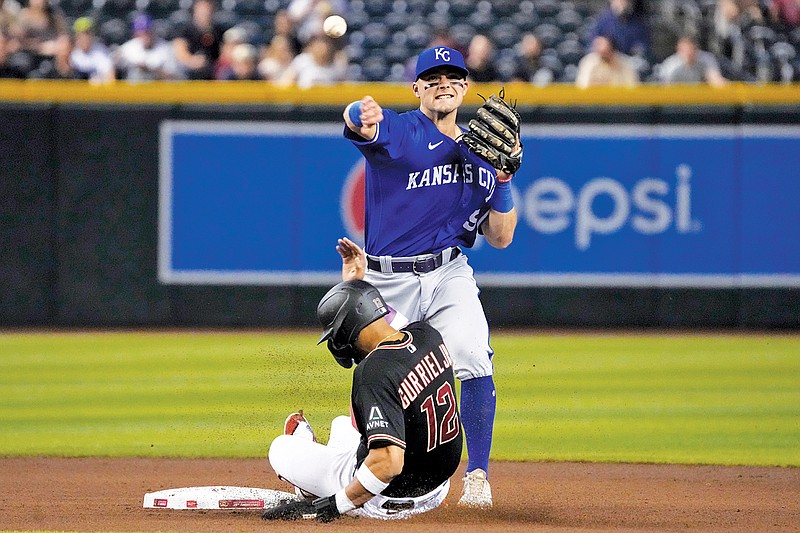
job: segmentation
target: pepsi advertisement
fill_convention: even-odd
[[[492,248],[481,238],[466,252],[480,286],[652,287],[800,287],[800,126],[539,125],[523,127],[524,160],[512,183],[519,220],[513,243],[503,251]],[[343,124],[210,121],[164,121],[160,130],[159,280],[167,284],[260,285],[330,285],[340,280],[341,261],[335,250],[336,239],[345,235],[363,245],[364,161],[357,149],[342,137]]]

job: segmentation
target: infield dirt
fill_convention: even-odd
[[[263,522],[258,511],[183,511],[142,509],[144,492],[193,485],[240,485],[289,490],[288,485],[278,480],[265,459],[216,459],[0,458],[0,529],[26,531],[196,532],[343,531],[419,532],[468,531],[534,531],[585,532],[615,531],[800,532],[800,468],[693,466],[573,463],[529,463],[497,462],[490,465],[495,507],[489,511],[465,510],[456,506],[464,468],[463,463],[443,507],[405,521],[384,522],[346,517],[332,524]]]

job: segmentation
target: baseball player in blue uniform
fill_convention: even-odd
[[[473,246],[480,232],[493,247],[504,248],[511,243],[517,222],[509,181],[512,176],[491,166],[460,141],[465,130],[457,125],[457,112],[469,88],[468,71],[460,52],[441,45],[421,52],[418,58],[413,92],[420,101],[419,109],[399,114],[381,107],[370,95],[344,109],[345,135],[366,158],[365,222],[366,280],[378,289],[389,305],[412,321],[425,321],[440,332],[452,355],[454,371],[461,384],[460,404],[468,454],[468,463],[460,505],[490,508],[492,501],[488,470],[496,401],[489,330],[473,271],[461,249]]]

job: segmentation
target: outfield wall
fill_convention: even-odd
[[[1,82],[0,91],[0,326],[309,326],[318,299],[337,276],[336,236],[359,237],[358,154],[339,137],[341,104],[367,92],[397,108],[413,107],[404,87],[344,86],[336,91],[266,91],[263,85],[164,84],[100,87],[72,84]],[[735,86],[721,92],[706,90],[577,91],[572,88],[545,89],[515,86],[525,124],[526,160],[514,181],[521,218],[514,245],[501,252],[484,245],[468,254],[478,273],[484,304],[494,326],[800,328],[800,180],[800,88]]]

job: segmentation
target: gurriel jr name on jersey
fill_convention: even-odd
[[[448,352],[444,344],[440,344],[439,348],[442,357],[441,360],[437,357],[434,351],[429,352],[407,375],[402,381],[398,390],[401,400],[402,409],[408,408],[413,401],[424,389],[429,384],[444,371],[452,366],[452,361]]]

